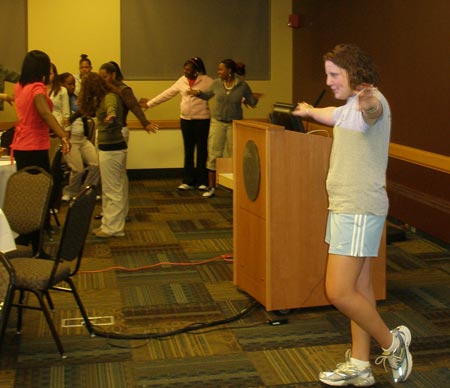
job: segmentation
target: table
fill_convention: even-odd
[[[11,229],[5,215],[0,208],[0,252],[8,252],[16,249],[14,237],[15,233]]]
[[[15,172],[16,172],[16,166],[15,161],[12,165],[8,155],[7,159],[3,157],[0,158],[0,209],[3,205],[3,203],[6,190],[7,183],[10,176]]]

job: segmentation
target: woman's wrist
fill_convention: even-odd
[[[376,113],[379,109],[380,105],[378,103],[374,105],[366,108],[366,109],[363,110],[365,114],[371,115],[372,114]]]

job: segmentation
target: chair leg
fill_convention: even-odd
[[[6,330],[9,318],[9,316],[11,309],[11,305],[9,302],[8,304],[3,306],[4,311],[4,315],[1,326],[0,331],[0,351],[2,346],[5,332]],[[14,296],[14,294],[11,295],[11,301]]]
[[[24,291],[22,290],[20,290],[19,295],[19,297],[17,309],[17,327],[16,332],[17,334],[21,334],[22,325],[23,311],[23,306],[22,308],[24,296]]]
[[[60,222],[56,212],[54,208],[52,208],[51,207],[50,212],[54,219],[57,226],[60,227]]]
[[[85,323],[87,329],[90,334],[92,335],[94,334],[94,330],[83,304],[74,284],[71,278],[64,279],[69,285],[71,289],[82,316]]]
[[[43,298],[43,294],[35,292],[36,295],[38,299],[42,310],[46,319],[52,335],[53,337],[59,352],[62,358],[66,358],[63,347],[58,334],[55,327],[49,311],[45,303]]]
[[[48,305],[50,310],[54,310],[54,304],[51,298],[49,293],[47,292],[45,292],[45,296],[47,300]]]

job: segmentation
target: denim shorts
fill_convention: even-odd
[[[327,226],[325,241],[329,244],[329,253],[339,255],[361,257],[377,257],[385,222],[386,216],[381,216],[366,214],[337,214],[329,211]]]

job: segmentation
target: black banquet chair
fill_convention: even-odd
[[[12,264],[15,280],[12,285],[12,293],[18,293],[18,301],[10,305],[18,309],[17,333],[20,334],[22,325],[23,313],[24,308],[36,310],[41,310],[44,314],[61,357],[66,358],[62,344],[50,314],[49,310],[54,308],[50,296],[50,291],[60,291],[72,293],[75,299],[87,329],[92,336],[93,329],[81,300],[72,279],[76,274],[81,264],[82,255],[96,200],[96,192],[95,187],[88,186],[81,191],[78,196],[72,199],[69,205],[60,240],[56,257],[52,260],[48,260],[36,258],[15,258],[8,261]],[[25,293],[33,293],[37,298],[40,306],[33,306],[26,303]],[[64,281],[69,287],[60,287]],[[49,302],[47,307],[45,299]]]

